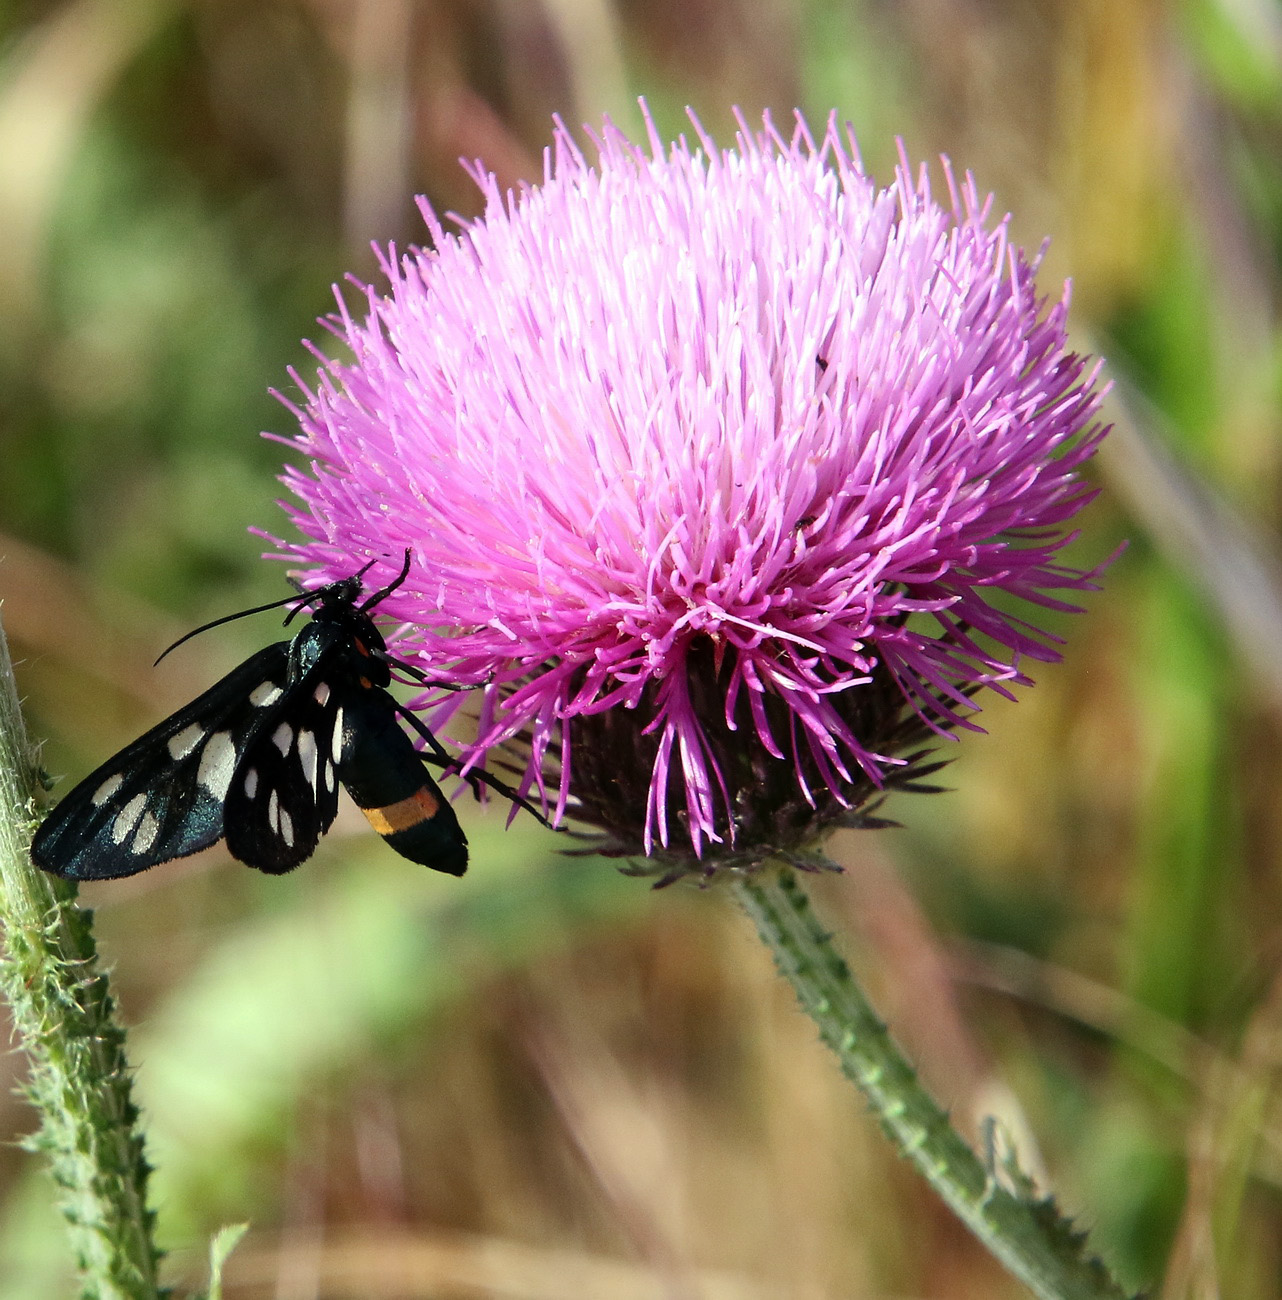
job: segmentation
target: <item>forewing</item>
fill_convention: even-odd
[[[289,642],[279,642],[258,652],[196,699],[112,757],[64,796],[40,826],[32,845],[32,860],[51,873],[83,881],[129,876],[164,861],[194,853],[215,843],[224,834],[224,804],[241,756],[252,747],[256,733],[271,721],[284,695]]]
[[[341,733],[341,691],[332,689],[324,675],[331,658],[325,657],[292,687],[268,726],[261,728],[242,754],[225,802],[224,819],[227,845],[234,858],[273,875],[289,871],[311,856],[318,842],[335,820],[339,790],[334,766]]]

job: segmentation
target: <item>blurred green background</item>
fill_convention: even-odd
[[[1131,539],[1086,616],[1058,619],[1068,652],[1016,706],[992,699],[949,771],[950,793],[895,802],[904,830],[838,837],[845,875],[816,885],[821,904],[926,1078],[970,1133],[994,1114],[1127,1279],[1165,1298],[1270,1300],[1282,1293],[1282,623],[1279,257],[1282,252],[1282,7],[1277,0],[165,0],[10,1],[0,6],[0,599],[33,729],[49,770],[77,777],[275,634],[272,615],[219,629],[152,670],[155,653],[186,627],[283,592],[248,526],[282,527],[274,501],[288,415],[272,400],[344,273],[373,274],[369,241],[419,237],[413,194],[465,215],[477,208],[458,156],[483,158],[505,185],[538,178],[553,111],[575,124],[608,113],[634,131],[643,92],[665,131],[681,130],[686,103],[726,142],[732,109],[850,119],[873,174],[888,177],[899,136],[915,162],[946,152],[994,193],[1027,247],[1052,237],[1043,287],[1074,278],[1076,342],[1108,357],[1114,433],[1074,562],[1092,563]],[[214,851],[119,884],[85,888],[129,1023],[174,1283],[195,1286],[209,1233],[247,1218],[253,1229],[228,1266],[229,1297],[699,1298],[1012,1297],[1020,1294],[890,1152],[725,896],[680,887],[656,893],[600,862],[563,858],[549,833],[463,804],[475,866],[461,883],[412,867],[345,815],[312,863],[286,879],[261,878]],[[70,1295],[63,1239],[37,1162],[0,1146],[0,1300]],[[0,1057],[0,1135],[28,1133],[20,1054]]]

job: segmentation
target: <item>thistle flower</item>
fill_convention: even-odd
[[[1092,495],[1078,473],[1101,439],[1095,366],[1066,349],[1067,288],[1057,300],[1037,296],[1035,259],[1014,248],[970,177],[959,183],[945,161],[946,205],[903,163],[885,190],[864,174],[853,139],[831,122],[817,143],[799,114],[791,137],[741,126],[734,149],[721,151],[695,122],[698,144],[664,144],[647,118],[648,150],[606,122],[590,163],[559,123],[541,186],[507,196],[477,167],[486,212],[452,234],[423,202],[432,247],[383,258],[386,290],[367,289],[363,321],[343,307],[329,323],[355,359],[327,361],[296,411],[303,468],[287,469],[291,517],[307,540],[281,548],[329,581],[380,555],[391,573],[408,547],[417,563],[387,607],[407,625],[396,648],[440,681],[480,687],[477,732],[461,757],[478,764],[498,745],[521,744],[524,783],[555,811],[601,827],[619,853],[655,853],[672,869],[798,856],[828,827],[868,823],[881,791],[923,775],[922,742],[973,722],[975,693],[1026,682],[1024,660],[1056,660],[1055,640],[1010,610],[1023,604],[1073,610],[1053,592],[1091,587],[1094,574],[1057,563],[1069,522]],[[436,695],[438,725],[464,697]]]

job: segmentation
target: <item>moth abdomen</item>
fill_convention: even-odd
[[[342,749],[337,776],[372,826],[396,852],[409,859],[445,873],[460,876],[467,870],[467,839],[447,798],[428,774],[421,755],[400,726],[392,697],[379,689],[361,689],[352,693],[344,703]]]

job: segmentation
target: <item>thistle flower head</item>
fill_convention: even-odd
[[[975,691],[1025,681],[1022,661],[1057,659],[1053,639],[1013,612],[1020,604],[1070,609],[1052,593],[1091,586],[1092,574],[1057,563],[1069,522],[1090,496],[1078,472],[1098,444],[1096,368],[1066,349],[1066,297],[1038,297],[1035,270],[974,188],[948,171],[946,203],[904,165],[884,190],[863,173],[853,141],[832,123],[817,143],[800,117],[791,136],[741,127],[734,149],[722,151],[696,127],[698,143],[635,145],[607,122],[590,162],[559,125],[541,186],[506,196],[478,169],[487,204],[482,217],[449,232],[424,202],[431,247],[383,259],[388,285],[367,290],[362,314],[342,308],[330,324],[353,358],[327,361],[296,411],[301,467],[287,470],[291,516],[306,540],[283,548],[329,581],[380,555],[391,573],[408,547],[416,563],[386,607],[407,625],[397,649],[440,680],[479,687],[478,733],[463,757],[478,763],[497,745],[521,743],[525,790],[607,831],[621,850],[718,863],[798,851],[828,826],[858,822],[879,790],[918,775],[921,739],[969,723]],[[438,722],[462,696],[437,701]]]

